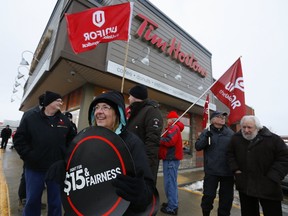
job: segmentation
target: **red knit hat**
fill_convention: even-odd
[[[167,116],[166,118],[168,119],[175,118],[177,119],[179,117],[178,114],[174,111],[170,111]]]

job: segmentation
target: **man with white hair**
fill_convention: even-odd
[[[268,130],[266,127],[262,126],[257,117],[250,115],[242,117],[240,124],[241,130],[232,137],[227,153],[229,166],[234,173],[236,188],[239,192],[242,216],[259,216],[259,204],[260,202],[264,216],[282,216],[282,211],[281,202],[283,198],[282,190],[280,185],[281,181],[288,172],[288,148],[282,139],[277,135]]]

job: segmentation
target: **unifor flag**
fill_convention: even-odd
[[[207,94],[206,100],[204,106],[203,116],[202,123],[202,129],[206,128],[208,122],[209,116],[209,94]]]
[[[229,108],[230,112],[228,120],[228,124],[232,124],[240,120],[246,113],[245,97],[244,84],[241,62],[240,57],[221,77],[217,80],[211,88],[212,93],[223,103]]]
[[[128,2],[121,4],[97,8],[93,8],[80,12],[72,14],[65,14],[66,20],[67,22],[68,36],[73,50],[76,54],[94,49],[100,43],[105,43],[110,42],[116,40],[121,40],[128,41],[130,33],[131,19],[132,19],[133,3]]]

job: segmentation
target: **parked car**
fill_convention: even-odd
[[[288,176],[287,174],[283,180],[282,179],[281,185],[283,192],[288,193]]]

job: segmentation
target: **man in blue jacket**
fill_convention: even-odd
[[[218,216],[229,216],[232,206],[234,190],[233,191],[234,181],[233,174],[230,169],[228,165],[226,157],[227,147],[234,132],[229,128],[225,124],[225,120],[228,113],[216,111],[210,116],[211,123],[210,127],[202,132],[195,144],[196,151],[204,150],[204,169],[205,175],[204,180],[203,195],[201,205],[203,216],[209,216],[211,211],[213,208],[213,203],[216,196],[218,186],[220,183],[219,194],[219,199]]]

